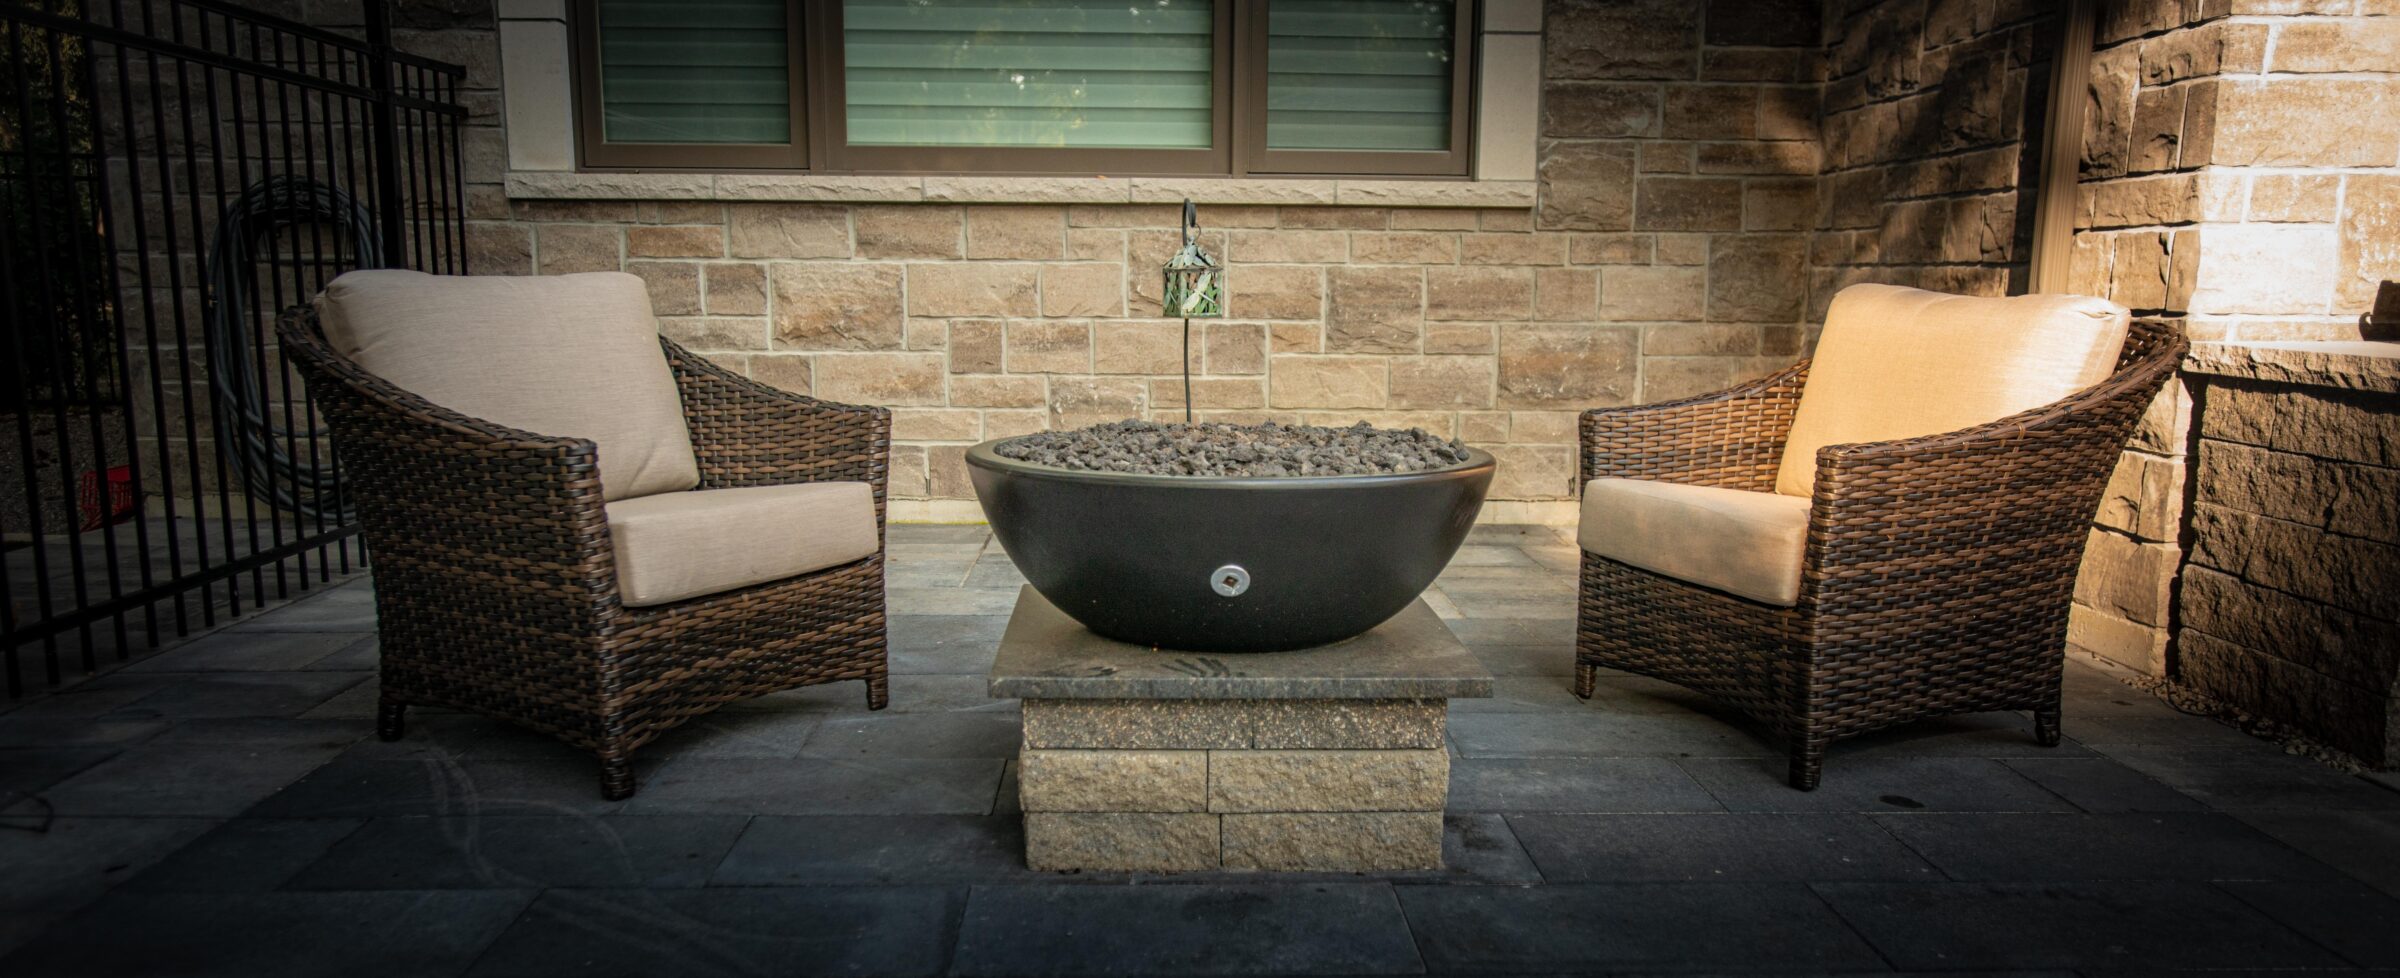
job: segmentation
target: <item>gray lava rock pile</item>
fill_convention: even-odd
[[[1468,460],[1467,447],[1455,440],[1445,440],[1417,428],[1404,431],[1375,428],[1363,422],[1345,428],[1207,423],[1189,425],[1127,420],[1067,431],[1038,433],[1003,442],[994,451],[1006,458],[1074,470],[1193,476],[1319,476],[1405,473],[1450,467]]]

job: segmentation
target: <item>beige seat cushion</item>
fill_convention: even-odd
[[[316,303],[329,345],[378,377],[446,409],[539,434],[589,438],[597,447],[604,500],[686,490],[698,484],[697,466],[677,387],[661,350],[646,288],[640,278],[616,271],[544,277],[438,276],[404,270],[360,270],[335,278]]]
[[[1583,550],[1627,564],[1764,603],[1789,607],[1797,604],[1810,500],[1787,495],[1639,480],[1603,478],[1586,483],[1580,515],[1579,542]]]
[[[664,493],[611,502],[606,506],[621,599],[629,607],[657,605],[782,579],[853,561],[877,553],[878,539],[871,488],[867,483],[835,482]]]
[[[2128,330],[2128,310],[2104,299],[2064,295],[2033,295],[1999,298],[1957,296],[1897,286],[1865,284],[1848,287],[1834,296],[1796,412],[1778,474],[1776,491],[1805,497],[1813,492],[1818,451],[1828,445],[1904,439],[1964,429],[2057,401],[2111,376]]]

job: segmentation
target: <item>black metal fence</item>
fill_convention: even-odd
[[[334,457],[295,375],[282,363],[271,332],[275,311],[305,300],[339,272],[366,266],[464,272],[460,68],[396,52],[382,0],[364,2],[358,31],[325,30],[212,0],[0,0],[0,381],[0,644],[8,696],[82,672],[364,566]]]

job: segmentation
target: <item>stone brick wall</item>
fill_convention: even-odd
[[[2102,4],[2092,73],[2070,290],[2113,298],[2145,318],[2179,324],[2197,341],[2339,340],[2389,334],[2400,308],[2400,184],[2400,26],[2391,3],[2374,0],[2218,0],[2206,3],[2112,0]],[[2090,547],[2071,634],[2073,644],[2088,653],[2148,672],[2169,670],[2170,601],[2179,558],[2190,398],[2177,388],[2164,394],[2117,473]]]
[[[1804,264],[1816,203],[1816,0],[1775,5],[1560,1],[1547,5],[1539,207],[1529,210],[1204,205],[1207,246],[1232,264],[1228,320],[1194,326],[1194,404],[1202,418],[1417,426],[1489,447],[1501,461],[1495,500],[1562,501],[1572,498],[1574,411],[1709,391],[1781,367],[1800,353],[1808,304]],[[1176,209],[1164,206],[504,200],[494,155],[470,160],[476,220],[469,229],[476,271],[520,274],[620,268],[646,277],[667,332],[760,380],[820,396],[885,404],[897,410],[894,491],[900,499],[969,500],[962,450],[981,439],[1124,416],[1181,417],[1179,326],[1158,316],[1158,266],[1174,248]],[[1567,519],[1572,510],[1558,503],[1506,511],[1517,518]],[[972,516],[972,507],[921,505],[900,512]]]
[[[1889,283],[1963,294],[1996,296],[2025,291],[2031,235],[2033,194],[2018,191],[2035,177],[2058,22],[2057,4],[2028,0],[1888,0],[1871,3],[1836,0],[1828,5],[1821,214],[1810,255],[1812,319],[1821,321],[1824,306],[1839,288],[1861,282]]]
[[[2395,684],[2400,674],[2400,529],[2400,355],[2391,344],[2358,344],[2376,355],[2332,357],[2347,370],[2281,370],[2287,351],[2204,350],[2195,360],[2196,447],[2191,549],[2180,591],[2175,670],[2178,679],[2248,710],[2293,724],[2380,767],[2400,762],[2400,726]]]

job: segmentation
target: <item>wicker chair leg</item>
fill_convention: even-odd
[[[2054,696],[2048,705],[2036,708],[2034,712],[2035,735],[2038,745],[2045,747],[2056,747],[2061,743],[2062,737],[2061,727],[2062,710],[2058,699]]]
[[[870,711],[884,710],[889,705],[888,679],[888,666],[878,665],[866,681],[867,687],[867,704]]]
[[[380,740],[387,742],[397,741],[405,735],[405,704],[384,696],[379,698],[377,721],[377,733]]]
[[[630,755],[625,753],[608,754],[604,753],[600,756],[601,770],[601,786],[604,799],[611,801],[623,800],[635,794],[636,788]]]
[[[1790,749],[1788,774],[1787,779],[1791,787],[1804,791],[1814,791],[1819,785],[1821,780],[1824,754],[1827,746],[1824,741],[1807,738],[1796,738]]]
[[[1589,700],[1596,692],[1597,665],[1579,658],[1576,665],[1574,692],[1579,699]]]

